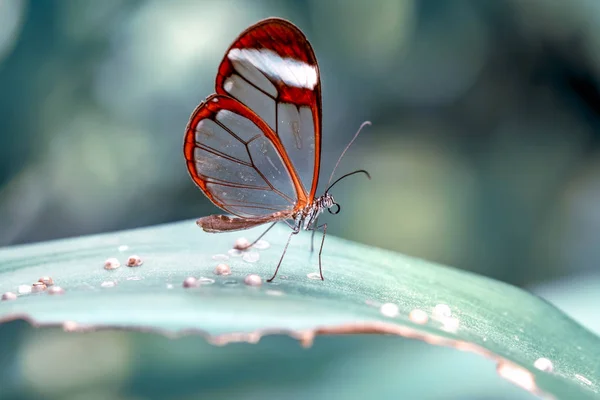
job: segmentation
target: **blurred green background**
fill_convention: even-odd
[[[334,189],[343,213],[329,219],[328,233],[469,270],[524,287],[548,299],[594,332],[600,332],[600,275],[598,271],[600,218],[600,2],[596,0],[374,0],[370,1],[314,0],[187,0],[106,0],[0,0],[0,246],[143,226],[201,216],[217,211],[188,178],[182,153],[183,130],[194,107],[214,90],[215,72],[228,45],[247,26],[270,15],[287,18],[299,26],[311,41],[320,64],[323,89],[323,176],[328,176],[341,151],[364,119],[373,121],[346,156],[339,173],[362,167],[370,171],[374,180],[350,179]]]

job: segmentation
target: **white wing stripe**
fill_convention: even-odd
[[[243,48],[234,48],[229,51],[227,58],[233,62],[237,61],[246,65],[250,64],[263,73],[272,80],[277,81],[281,81],[289,86],[314,90],[318,82],[317,66],[313,66],[301,61],[290,58],[283,58],[273,50],[267,49]]]

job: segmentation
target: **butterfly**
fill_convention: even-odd
[[[189,174],[195,183],[214,204],[231,215],[211,215],[197,219],[197,226],[210,233],[237,231],[271,223],[268,229],[247,247],[251,246],[264,236],[277,222],[283,221],[292,229],[274,274],[266,281],[271,282],[276,276],[292,237],[302,230],[312,231],[311,248],[312,253],[315,232],[323,231],[319,253],[319,273],[323,281],[321,257],[327,228],[327,223],[319,225],[318,218],[326,210],[332,214],[338,214],[341,208],[329,191],[336,183],[350,175],[363,173],[370,179],[368,171],[358,170],[347,174],[331,183],[335,170],[345,153],[368,121],[363,123],[337,161],[324,194],[315,197],[318,184],[321,158],[321,85],[318,63],[312,47],[301,30],[289,21],[279,18],[268,18],[249,27],[231,44],[219,66],[216,81],[216,92],[205,99],[193,112],[187,125],[184,140],[184,153]]]

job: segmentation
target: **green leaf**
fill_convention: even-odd
[[[0,321],[25,320],[36,326],[61,327],[70,331],[96,331],[106,329],[124,329],[173,336],[197,332],[211,343],[256,342],[266,334],[287,334],[309,347],[317,335],[378,333],[397,335],[472,352],[497,361],[500,375],[545,398],[599,398],[600,368],[600,340],[548,303],[515,287],[466,272],[328,236],[323,253],[325,281],[310,279],[307,275],[318,271],[317,255],[309,252],[310,234],[294,236],[278,276],[272,284],[263,281],[273,273],[290,230],[284,226],[274,228],[265,238],[271,242],[271,248],[257,251],[261,258],[253,264],[233,256],[224,262],[231,266],[231,276],[219,276],[212,273],[218,262],[212,256],[228,253],[239,234],[205,234],[190,220],[178,224],[0,249],[0,292],[17,292],[20,285],[29,285],[43,276],[50,276],[66,292],[52,295],[48,292],[19,294],[17,300],[0,302]],[[182,288],[182,282],[189,276],[206,278],[198,288]],[[264,278],[260,287],[247,286],[243,280],[250,273]],[[123,264],[132,253],[142,257],[143,265],[130,268]],[[104,270],[104,261],[111,257],[117,257],[123,266],[114,270]],[[540,357],[552,362],[552,371],[543,371],[533,366]],[[360,337],[361,346],[372,346],[379,342],[376,336]],[[239,345],[231,350],[206,350],[216,357],[220,354],[239,354]],[[448,305],[451,317],[433,312],[437,304]],[[251,240],[263,230],[255,229],[243,233]],[[307,354],[324,348],[317,345],[301,354]],[[274,350],[280,345],[267,338]],[[110,288],[106,282],[117,282]],[[425,314],[428,322],[420,321]]]

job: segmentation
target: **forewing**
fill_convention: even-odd
[[[285,151],[284,157],[288,157],[293,167],[292,173],[297,175],[302,184],[303,194],[299,196],[300,207],[313,200],[317,186],[320,164],[321,142],[321,91],[318,65],[313,49],[302,32],[288,21],[276,18],[270,18],[254,25],[242,33],[229,48],[220,66],[216,81],[216,90],[218,94],[228,95],[235,98],[250,108],[275,132]]]
[[[289,161],[280,155],[283,150],[276,140],[275,133],[251,110],[236,100],[227,96],[212,95],[195,110],[186,129],[184,152],[189,173],[193,179],[211,201],[219,207],[230,213],[243,218],[262,218],[275,214],[282,218],[290,215],[297,208],[299,181],[295,182],[289,170]]]

